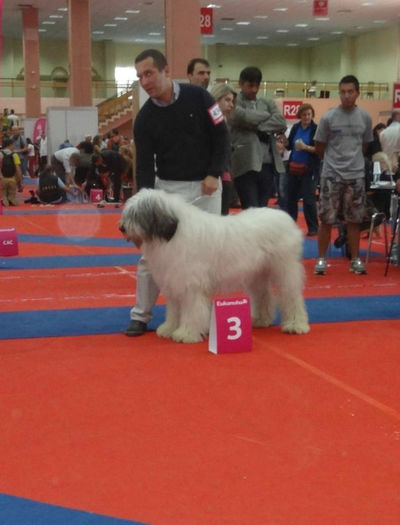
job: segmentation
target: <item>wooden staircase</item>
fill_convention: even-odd
[[[135,105],[132,101],[137,98],[137,90],[130,90],[119,96],[113,97],[104,101],[98,105],[98,112],[99,134],[104,135],[112,129],[117,128],[133,119],[133,114]]]

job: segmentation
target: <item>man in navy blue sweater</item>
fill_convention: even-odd
[[[220,177],[225,168],[227,145],[229,141],[227,128],[218,105],[205,89],[188,84],[179,84],[172,80],[169,67],[164,55],[157,50],[148,49],[138,55],[135,62],[138,77],[142,87],[150,97],[139,111],[134,124],[134,136],[137,160],[136,173],[138,190],[144,187],[157,188],[170,193],[179,193],[187,201],[210,213],[221,214],[221,182]],[[138,264],[136,298],[136,304],[131,311],[131,322],[124,334],[130,336],[138,336],[144,333],[151,318],[151,311],[160,293],[148,269],[146,260],[142,257]]]

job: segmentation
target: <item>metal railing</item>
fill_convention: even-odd
[[[323,94],[329,94],[329,98],[338,98],[338,84],[329,82],[297,81],[282,81],[262,81],[260,88],[260,96],[271,97],[286,97],[303,98],[312,95],[318,98]],[[119,85],[113,80],[105,80],[103,81],[92,81],[92,96],[96,99],[107,99],[115,97],[121,93],[130,91],[133,87],[131,84],[123,86]],[[41,97],[69,97],[68,79],[64,81],[58,80],[40,80],[40,93]],[[360,83],[360,92],[362,98],[388,99],[390,96],[389,83],[368,82]],[[0,82],[1,97],[25,97],[24,79],[2,78]],[[228,79],[217,79],[216,82],[228,82],[234,87],[239,89],[238,80]]]
[[[113,80],[106,80],[102,81],[92,81],[92,96],[96,99],[106,99],[114,97],[119,93],[127,92],[132,89],[132,85],[119,85]],[[43,98],[59,98],[69,98],[69,85],[68,80],[40,80],[40,96]],[[21,98],[25,97],[25,84],[23,79],[11,78],[1,78],[0,83],[1,97]]]
[[[262,81],[260,88],[259,95],[269,98],[279,97],[304,98],[309,98],[313,97],[322,98],[339,98],[338,83],[305,81],[304,82],[288,81]],[[361,98],[386,99],[390,98],[389,83],[365,82],[367,83],[360,83],[360,94]],[[216,82],[222,82],[229,83],[234,89],[240,90],[238,81],[226,79],[217,79]]]

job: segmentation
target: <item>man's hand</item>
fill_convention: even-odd
[[[219,185],[219,179],[213,176],[208,175],[203,179],[202,184],[202,193],[205,195],[211,195],[218,189]]]

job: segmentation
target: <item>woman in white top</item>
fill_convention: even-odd
[[[35,176],[36,160],[36,155],[34,146],[30,138],[26,139],[27,144],[28,168],[29,176],[32,178],[36,177]]]

